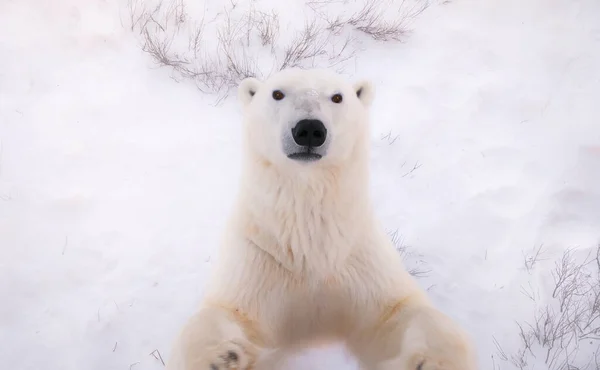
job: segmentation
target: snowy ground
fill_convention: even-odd
[[[190,83],[175,83],[166,68],[155,68],[119,15],[125,10],[109,0],[61,1],[3,0],[0,5],[0,362],[5,369],[162,369],[158,354],[166,359],[173,338],[202,295],[203,283],[232,200],[239,169],[239,110],[233,97],[216,107]],[[419,280],[440,307],[462,323],[476,339],[482,369],[513,369],[512,364],[498,360],[494,337],[509,354],[519,349],[516,321],[531,321],[535,304],[521,292],[530,283],[538,292],[538,305],[549,299],[547,283],[555,259],[569,246],[587,251],[600,242],[600,3],[594,0],[458,0],[429,8],[412,25],[414,31],[402,44],[373,43],[357,57],[351,75],[372,78],[378,89],[373,111],[372,191],[379,214],[388,230],[396,230],[413,254],[406,262],[431,271]],[[308,353],[299,369],[354,368],[339,350]],[[546,258],[528,273],[524,267],[524,256],[543,243]],[[578,360],[585,362],[592,352],[582,352]]]

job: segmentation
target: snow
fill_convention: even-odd
[[[166,68],[156,68],[130,31],[121,25],[126,8],[111,0],[41,2],[30,0],[0,2],[0,311],[0,359],[5,369],[162,369],[158,354],[167,359],[174,336],[197,305],[237,184],[240,152],[239,109],[233,96],[217,106],[190,83],[174,82]],[[494,337],[508,353],[519,349],[516,321],[531,320],[535,306],[521,291],[526,284],[540,284],[540,302],[550,299],[546,285],[553,260],[569,247],[592,249],[600,240],[600,4],[596,0],[454,1],[430,7],[411,25],[414,30],[403,43],[371,43],[357,57],[351,75],[372,78],[378,90],[373,109],[372,195],[379,215],[388,230],[396,230],[410,250],[406,265],[423,267],[431,272],[418,280],[442,309],[461,323],[476,340],[482,370],[498,366]],[[340,348],[312,350],[298,359],[296,369],[356,368]],[[523,255],[543,244],[549,259],[540,262],[531,275],[524,270]]]

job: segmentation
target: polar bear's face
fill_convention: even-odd
[[[360,141],[368,140],[367,121],[368,108],[373,98],[373,88],[369,82],[364,81],[351,85],[342,76],[326,70],[317,70],[287,69],[277,73],[263,83],[255,78],[247,78],[240,83],[238,90],[238,97],[243,106],[246,129],[246,144],[255,152],[271,163],[286,165],[293,163],[317,165],[326,164],[338,164],[348,160],[353,150]]]

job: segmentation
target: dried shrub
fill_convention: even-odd
[[[550,299],[537,308],[532,322],[518,323],[520,348],[511,357],[505,353],[497,342],[498,354],[501,360],[510,363],[519,369],[532,369],[536,367],[534,362],[542,363],[550,370],[570,370],[599,369],[598,364],[600,349],[600,245],[582,259],[575,258],[573,249],[568,249],[556,263],[550,274],[553,283]],[[537,259],[526,259],[529,272],[532,267],[531,262]],[[541,248],[533,255],[539,257]]]
[[[343,68],[344,64],[356,55],[355,39],[352,34],[341,35],[340,30],[345,27],[366,34],[379,41],[399,40],[405,33],[405,21],[419,13],[399,14],[399,20],[392,22],[385,21],[382,15],[386,7],[378,0],[367,0],[361,10],[346,17],[338,17],[337,23],[333,23],[317,13],[318,9],[340,3],[332,0],[310,0],[306,5],[315,11],[316,17],[305,21],[302,28],[292,33],[293,37],[287,41],[281,41],[281,30],[280,17],[274,10],[264,11],[256,8],[253,1],[248,10],[240,10],[238,3],[230,2],[213,19],[207,20],[206,15],[199,21],[193,21],[183,0],[153,0],[155,5],[151,5],[143,0],[128,0],[129,10],[129,29],[140,36],[142,50],[150,55],[156,64],[172,68],[174,79],[191,79],[201,91],[217,95],[221,100],[244,78],[252,76],[260,78],[274,71],[292,67],[336,67]],[[266,67],[264,60],[270,61],[270,68]]]

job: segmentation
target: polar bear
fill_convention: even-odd
[[[243,163],[239,193],[224,235],[218,258],[199,309],[185,325],[175,343],[167,366],[169,370],[279,369],[278,358],[318,341],[341,341],[365,370],[476,370],[476,359],[470,338],[456,323],[433,306],[426,294],[406,270],[400,256],[375,217],[369,197],[369,108],[375,95],[373,85],[365,80],[352,84],[340,75],[329,70],[293,68],[280,71],[264,81],[248,77],[238,85],[238,96],[243,112]]]

